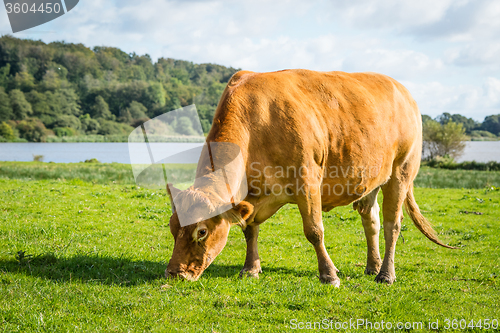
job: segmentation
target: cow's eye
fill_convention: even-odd
[[[207,230],[205,229],[200,229],[198,232],[198,238],[202,238],[206,236],[207,232]]]

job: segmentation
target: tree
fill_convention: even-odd
[[[129,106],[128,109],[132,118],[133,119],[137,119],[148,118],[146,114],[147,110],[147,108],[141,103],[136,101],[132,101]]]
[[[9,78],[10,68],[11,68],[10,64],[8,64],[5,66],[0,68],[0,87],[7,88],[8,82],[9,82]]]
[[[59,75],[54,71],[56,70],[52,69],[47,71],[43,77],[42,85],[44,89],[49,90],[56,90],[60,88],[61,86],[61,81]]]
[[[6,94],[3,87],[0,87],[0,121],[4,121],[9,120],[13,118],[13,112],[12,108],[8,94]]]
[[[459,157],[462,154],[465,147],[465,139],[466,141],[465,130],[462,124],[458,124],[451,121],[443,125],[436,121],[430,120],[423,123],[423,142],[424,156],[426,153],[431,160],[439,156],[443,157],[447,155],[453,158]]]
[[[93,118],[102,118],[106,120],[115,120],[112,118],[114,118],[109,109],[109,106],[103,98],[99,94],[95,99],[95,103],[93,107]]]
[[[421,115],[422,121],[422,123],[424,123],[428,121],[432,121],[433,120],[430,116],[426,115],[421,114],[423,115]]]
[[[133,131],[132,127],[125,124],[118,123],[111,121],[105,120],[101,118],[99,134],[106,135],[128,135]]]
[[[58,107],[55,103],[52,92],[48,91],[44,93],[38,92],[36,90],[32,90],[32,91],[26,94],[26,98],[31,105],[33,112],[33,116],[41,120],[46,126],[51,127],[56,120],[57,116],[60,111]]]
[[[17,124],[16,128],[19,132],[20,136],[21,137],[31,142],[44,142],[46,135],[46,129],[42,122],[38,119],[34,118],[28,118],[21,121]]]
[[[438,121],[441,125],[445,125],[449,122],[452,121],[456,123],[461,123],[463,126],[467,134],[470,134],[472,130],[477,129],[478,125],[472,118],[468,118],[459,114],[455,114],[451,115],[450,113],[444,113],[437,117],[436,116],[436,121]]]
[[[80,116],[82,113],[80,106],[78,102],[78,97],[73,89],[59,89],[54,92],[54,95],[58,102],[61,110],[63,114],[76,116]]]
[[[469,134],[474,130],[479,127],[479,125],[476,121],[471,118],[468,118],[459,114],[453,114],[451,118],[452,121],[456,123],[461,123],[465,129],[465,133]]]
[[[62,115],[57,118],[57,119],[54,125],[56,127],[61,127],[75,129],[73,130],[78,131],[81,129],[82,125],[80,120],[76,117],[72,115]]]
[[[196,135],[196,133],[193,129],[191,120],[187,117],[180,117],[177,122],[175,129],[176,132],[180,134],[187,135]]]
[[[32,108],[29,102],[27,101],[23,92],[17,89],[12,89],[9,94],[11,105],[13,112],[14,119],[18,120],[22,120],[32,114]]]
[[[130,124],[133,122],[133,119],[130,113],[130,112],[129,108],[125,108],[127,109],[122,109],[120,112],[120,116],[118,119],[119,122]]]
[[[162,84],[158,82],[150,82],[150,85],[147,92],[147,96],[152,105],[164,106],[166,102],[166,93],[164,89]]]
[[[27,72],[23,71],[23,72],[16,73],[15,77],[14,78],[14,84],[16,88],[22,90],[23,92],[27,92],[32,90],[35,86],[35,80],[33,76]]]
[[[0,122],[0,137],[2,137],[10,141],[11,140],[15,139],[15,135],[13,130],[6,122],[2,122],[1,124]]]
[[[80,116],[80,120],[82,128],[83,131],[87,134],[96,134],[99,132],[100,126],[99,122],[96,120],[91,118],[89,114],[85,114],[85,115]]]
[[[76,135],[77,133],[74,129],[67,127],[57,127],[53,129],[53,130],[56,136],[61,137],[70,137]]]
[[[495,115],[487,116],[481,126],[481,129],[492,133],[496,135],[500,135],[500,113],[499,115]]]

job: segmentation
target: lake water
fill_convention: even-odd
[[[65,163],[80,162],[90,159],[95,158],[101,162],[109,163],[113,162],[122,163],[130,163],[129,147],[128,143],[0,143],[0,161],[33,161],[33,155],[44,155],[43,161],[48,162]],[[475,141],[467,143],[463,156],[458,159],[458,161],[470,161],[475,160],[479,162],[495,161],[500,162],[500,141]],[[188,149],[198,147],[203,144],[197,143],[160,143],[162,144],[151,144],[156,145],[167,155],[173,155]],[[137,163],[149,163],[149,154],[147,150],[139,144],[134,144],[131,149],[132,154],[136,155]]]
[[[69,163],[80,162],[90,159],[95,158],[101,162],[108,163],[114,162],[121,163],[130,163],[130,153],[134,154],[134,163],[150,163],[149,153],[144,144],[132,143],[129,151],[129,143],[0,143],[0,161],[33,161],[34,155],[43,155],[43,162]],[[163,152],[162,157],[176,154],[189,149],[201,146],[204,143],[152,143],[154,150],[159,150]]]

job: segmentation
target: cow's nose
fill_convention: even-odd
[[[167,278],[179,278],[184,279],[186,278],[184,273],[178,270],[175,270],[167,268],[165,272],[166,279]]]

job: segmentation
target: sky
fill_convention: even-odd
[[[444,112],[458,113],[482,122],[485,116],[500,113],[500,0],[356,0],[352,1],[330,0],[275,0],[271,1],[255,0],[80,0],[79,4],[64,16],[43,25],[13,35],[19,38],[40,39],[45,42],[62,41],[84,44],[89,47],[100,46],[115,46],[129,53],[148,54],[155,60],[161,57],[186,60],[198,63],[212,63],[260,72],[294,68],[303,68],[322,71],[377,72],[391,76],[405,85],[416,100],[422,113],[434,117]],[[5,8],[0,7],[0,34],[12,34]]]

